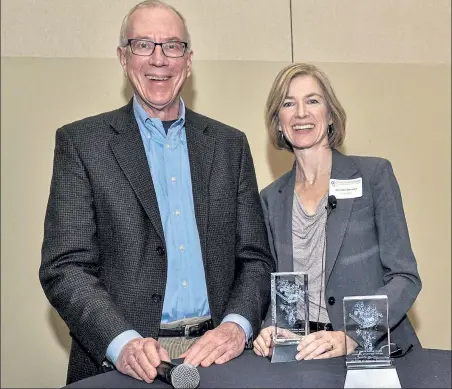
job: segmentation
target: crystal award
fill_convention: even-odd
[[[371,387],[385,388],[387,387],[400,388],[400,383],[390,355],[390,331],[388,321],[388,299],[386,295],[375,295],[371,296],[360,296],[344,297],[343,302],[344,328],[347,340],[351,339],[357,342],[357,346],[346,358],[347,375],[344,388]]]
[[[297,346],[301,339],[309,334],[309,306],[308,283],[308,274],[300,272],[280,272],[271,274],[271,302],[272,324],[273,354],[271,362],[283,362],[296,361],[295,357],[297,353]]]

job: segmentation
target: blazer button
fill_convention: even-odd
[[[335,303],[335,298],[332,296],[328,298],[328,304],[330,305],[334,305]]]
[[[161,295],[157,294],[153,294],[151,298],[154,303],[159,303],[161,300]]]
[[[165,255],[165,249],[163,247],[159,246],[160,247],[157,247],[156,251],[159,256],[161,256]]]

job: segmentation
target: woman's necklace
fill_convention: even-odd
[[[299,181],[304,182],[310,185],[311,186],[322,176],[327,173],[330,175],[331,169],[332,168],[329,168],[325,171],[318,174],[317,177],[312,180],[307,179],[307,178],[299,167],[297,165],[296,174],[296,180]]]

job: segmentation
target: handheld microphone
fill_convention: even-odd
[[[200,376],[199,372],[197,368],[190,364],[185,363],[178,365],[173,364],[162,360],[157,369],[157,378],[166,383],[172,385],[173,388],[179,389],[193,389],[197,388],[200,382]]]

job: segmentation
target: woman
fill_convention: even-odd
[[[335,357],[351,353],[358,344],[343,333],[342,297],[357,295],[388,295],[390,340],[403,348],[420,343],[406,315],[422,287],[410,242],[399,188],[389,161],[382,158],[346,156],[337,151],[345,136],[346,115],[325,74],[311,64],[292,64],[281,71],[275,79],[267,100],[265,116],[267,128],[274,146],[292,152],[295,158],[293,168],[262,191],[261,196],[270,244],[279,271],[300,271],[308,273],[309,287],[310,334],[303,339],[298,346],[297,359],[314,359]],[[271,332],[271,317],[269,312],[259,335],[254,342],[254,350],[258,355],[267,356],[272,353]],[[330,197],[333,192],[337,198]]]

